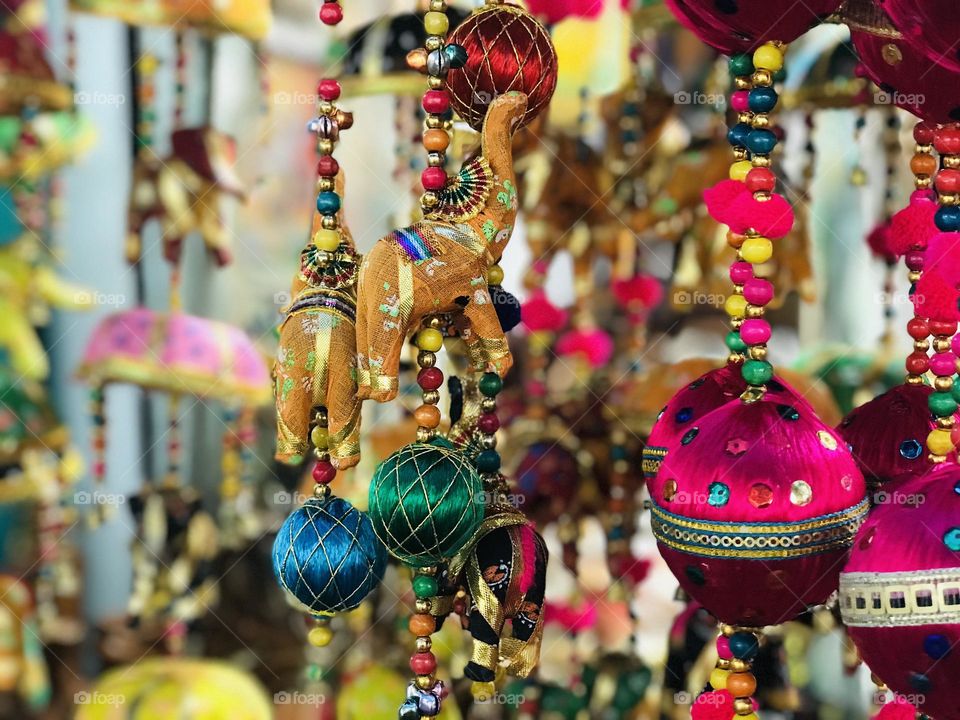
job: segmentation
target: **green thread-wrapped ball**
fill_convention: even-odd
[[[368,514],[378,537],[395,557],[414,567],[430,567],[454,556],[476,532],[484,516],[482,480],[470,460],[445,440],[435,440],[429,443],[413,443],[402,448],[379,465],[370,484]]]

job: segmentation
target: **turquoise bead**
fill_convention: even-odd
[[[754,360],[749,360],[744,363],[742,370],[743,379],[750,385],[755,386],[763,385],[770,381],[773,375],[773,369],[770,363],[766,361]]]
[[[324,215],[332,215],[338,213],[341,207],[341,200],[339,195],[335,192],[330,191],[320,192],[317,198],[317,211]]]
[[[482,474],[492,474],[498,472],[501,466],[501,458],[499,453],[494,450],[485,450],[478,454],[476,461],[477,470]]]
[[[750,90],[748,97],[748,102],[750,110],[755,113],[768,113],[774,109],[778,101],[778,93],[771,87],[758,87]]]
[[[744,352],[747,348],[747,346],[737,331],[730,331],[726,337],[726,344],[729,349],[734,352]]]
[[[739,54],[731,57],[729,63],[729,70],[731,75],[736,76],[742,76],[751,75],[754,71],[753,59],[751,54]]]

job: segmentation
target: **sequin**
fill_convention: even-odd
[[[940,660],[947,656],[950,652],[951,648],[951,644],[947,637],[941,634],[931,634],[924,639],[924,652],[931,658],[935,660]]]
[[[914,460],[921,456],[923,448],[920,442],[915,439],[910,439],[902,442],[900,446],[899,451],[902,457],[909,460]]]
[[[690,421],[693,417],[693,409],[689,407],[685,407],[678,411],[675,416],[676,423],[685,423]]]
[[[947,548],[954,552],[960,552],[960,527],[954,527],[945,533],[943,540]]]
[[[690,384],[689,387],[691,389],[697,389],[705,383],[705,378],[699,378]]]
[[[960,495],[960,481],[958,481],[954,489],[955,494]]]
[[[837,450],[837,442],[833,435],[827,431],[823,430],[818,431],[818,437],[823,447],[829,450]]]
[[[799,421],[800,415],[796,408],[788,405],[778,405],[777,408],[778,412],[783,419],[791,421]]]
[[[859,548],[864,551],[868,549],[872,544],[875,537],[876,531],[876,527],[870,527],[866,532],[859,542]]]
[[[805,480],[797,480],[792,485],[790,498],[792,504],[799,506],[804,506],[810,503],[812,499],[812,488]]]
[[[682,445],[686,446],[690,444],[697,436],[699,432],[699,428],[693,428],[686,433],[685,433],[681,440]]]
[[[749,492],[749,501],[755,508],[762,509],[770,506],[773,501],[773,491],[767,484],[759,483],[752,486]]]
[[[701,586],[705,584],[705,575],[702,568],[692,565],[688,565],[685,569],[685,573],[692,583]]]
[[[747,441],[739,438],[735,438],[727,441],[725,451],[728,454],[737,457],[743,454],[747,451],[748,447]]]
[[[677,484],[675,480],[671,479],[666,481],[663,486],[662,492],[664,500],[668,502],[673,500],[677,492]]]
[[[843,490],[847,491],[851,491],[853,487],[854,481],[852,477],[848,475],[844,475],[840,480],[840,484]]]
[[[910,674],[909,682],[912,688],[918,692],[925,693],[930,691],[932,687],[932,684],[929,678],[925,674],[915,672]]]
[[[728,486],[720,482],[713,482],[709,487],[709,492],[708,503],[714,507],[723,507],[728,504],[730,497],[730,490]]]

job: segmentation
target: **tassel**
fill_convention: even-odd
[[[562,336],[557,343],[557,352],[560,356],[579,355],[585,358],[592,368],[596,369],[605,365],[611,360],[614,350],[614,343],[610,336],[602,330],[594,328],[587,330],[574,330]]]
[[[542,291],[540,291],[523,304],[521,311],[522,321],[531,332],[559,332],[567,323],[568,313],[564,310],[553,305]]]
[[[898,254],[891,249],[891,220],[888,219],[875,226],[867,236],[867,243],[874,256],[888,264],[893,265],[897,260]]]
[[[759,201],[750,193],[745,193],[734,200],[729,209],[729,225],[732,231],[739,234],[747,234],[751,230],[762,236],[772,240],[783,238],[792,230],[795,219],[793,209],[783,196],[773,193],[769,200]]]
[[[888,243],[890,252],[900,257],[912,250],[922,250],[926,248],[931,237],[938,232],[934,220],[938,205],[933,194],[929,191],[919,190],[912,194],[909,205],[895,214],[891,219]]]
[[[707,210],[711,217],[719,223],[729,225],[729,212],[733,203],[748,191],[746,185],[740,180],[726,179],[703,191],[703,199]]]
[[[960,320],[960,313],[957,306],[957,293],[956,286],[946,282],[938,272],[926,271],[916,286],[916,291],[913,296],[917,316],[934,320],[948,322]]]

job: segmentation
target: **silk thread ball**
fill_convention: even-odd
[[[374,532],[369,517],[355,508],[347,501],[339,498],[321,499],[311,498],[286,519],[276,537],[273,547],[274,573],[281,587],[307,611],[316,615],[325,615],[353,609],[381,582],[387,561],[386,550]]]
[[[840,580],[840,610],[849,635],[867,666],[894,692],[915,701],[917,711],[940,720],[960,720],[960,706],[957,702],[956,679],[960,674],[960,591],[957,584],[960,577],[960,468],[949,462],[936,466],[924,475],[890,485],[884,502],[878,503],[858,534]]]
[[[519,125],[527,125],[548,106],[556,88],[558,67],[556,52],[549,34],[544,26],[523,9],[513,5],[487,5],[473,13],[450,36],[448,42],[462,46],[467,52],[467,61],[463,68],[451,70],[446,80],[453,108],[461,118],[477,131],[481,130],[488,106],[497,96],[510,92],[520,92],[528,95],[528,107]]]
[[[405,446],[381,463],[374,474],[369,491],[369,514],[374,530],[391,554],[412,567],[429,567],[453,556],[471,539],[479,527],[484,515],[482,480],[470,460],[445,440],[436,440],[429,443],[416,443]]]
[[[806,406],[784,392],[767,394],[762,400],[746,403],[737,398],[698,418],[691,418],[680,442],[667,446],[656,475],[648,480],[652,510],[652,526],[661,554],[685,591],[724,623],[753,627],[778,624],[794,619],[808,607],[824,603],[837,588],[839,571],[868,508],[864,479],[843,442]]]

